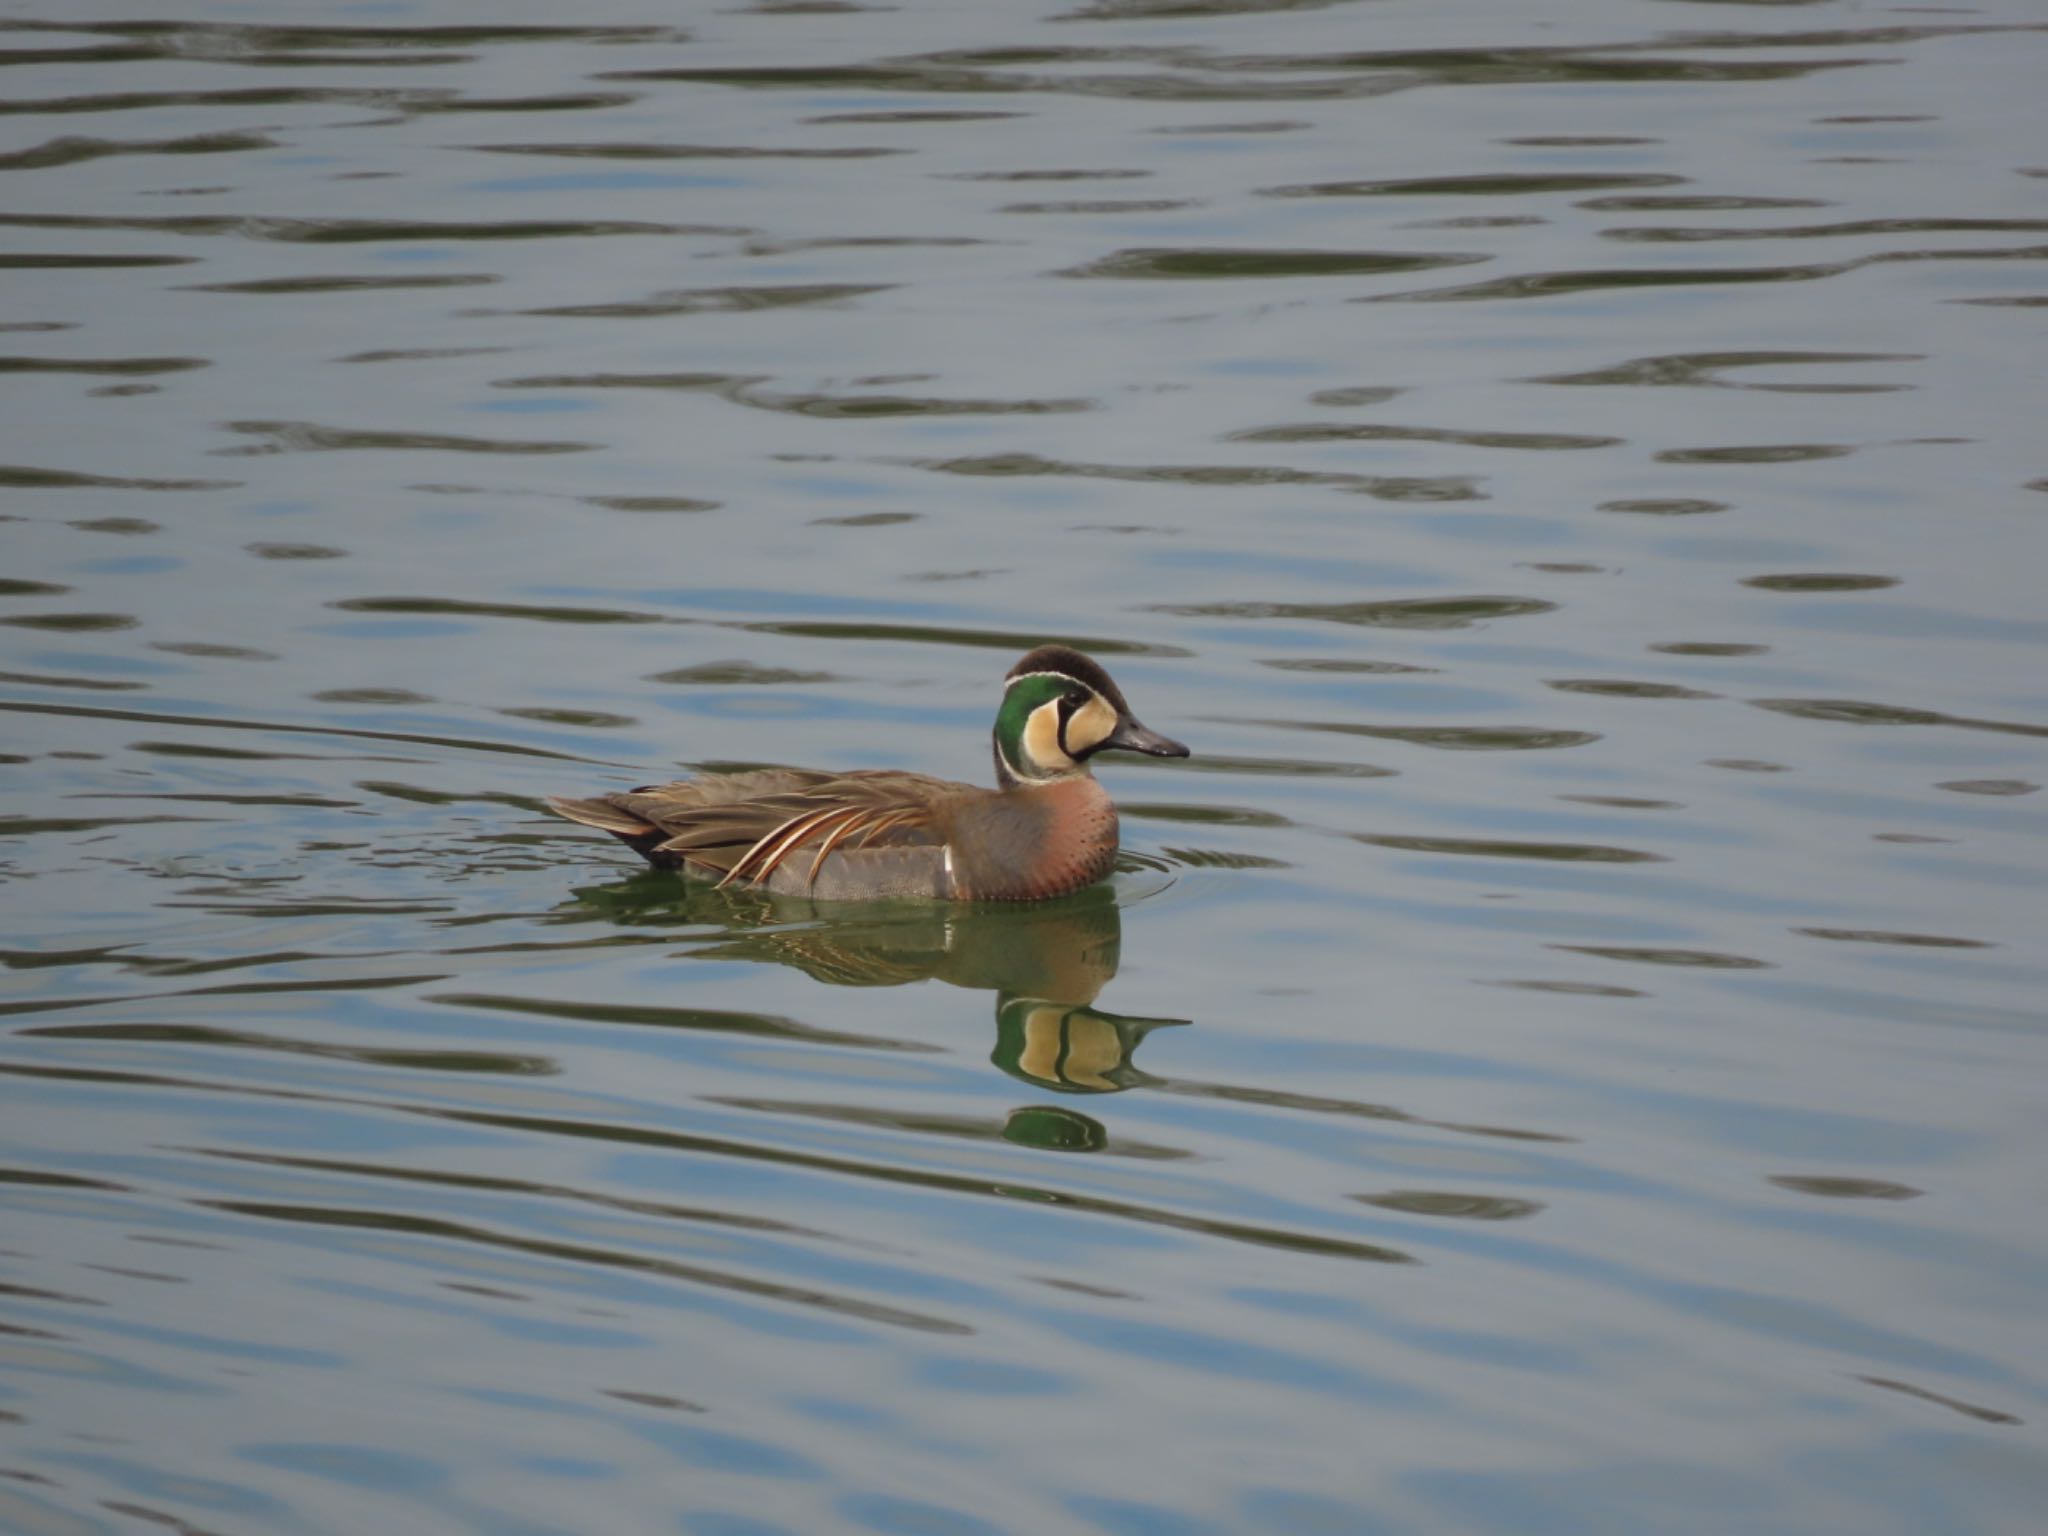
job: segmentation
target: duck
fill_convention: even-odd
[[[1120,842],[1116,806],[1090,770],[1097,753],[1122,750],[1162,758],[1187,758],[1190,748],[1140,724],[1110,675],[1095,660],[1065,645],[1041,645],[1024,655],[1007,673],[993,729],[995,789],[894,769],[828,770],[773,768],[707,775],[586,798],[549,797],[555,814],[614,835],[654,865],[730,887],[829,901],[913,898],[955,902],[1034,902],[1068,895],[1101,881],[1111,873]]]

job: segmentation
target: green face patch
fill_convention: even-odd
[[[999,750],[1014,769],[1024,776],[1033,776],[1055,765],[1037,761],[1026,744],[1026,732],[1034,711],[1055,700],[1075,685],[1060,677],[1048,674],[1023,676],[1013,681],[1006,691],[996,719],[995,734]]]

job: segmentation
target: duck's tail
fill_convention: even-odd
[[[608,832],[635,850],[657,868],[670,869],[681,867],[683,860],[679,855],[661,850],[660,845],[667,840],[668,834],[656,826],[604,798],[582,799],[547,797],[546,802],[553,811],[567,819]]]
[[[603,798],[576,799],[546,796],[546,804],[557,814],[567,819],[603,830],[628,839],[639,837],[656,830],[651,824]]]

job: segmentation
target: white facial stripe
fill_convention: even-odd
[[[1060,745],[1059,702],[1053,699],[1031,711],[1022,734],[1027,763],[1015,766],[1026,771],[1020,773],[1020,777],[1043,777],[1071,771],[1079,765]]]

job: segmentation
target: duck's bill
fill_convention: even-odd
[[[1149,729],[1134,719],[1125,718],[1102,744],[1105,749],[1126,750],[1155,756],[1184,758],[1190,756],[1189,747]]]

